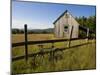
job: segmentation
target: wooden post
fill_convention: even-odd
[[[52,53],[53,63],[54,61],[54,41],[52,44]]]
[[[54,42],[52,42],[52,44],[50,54],[49,60],[52,61],[54,57],[54,53],[53,55],[54,51]]]
[[[54,58],[55,54],[54,49],[55,51],[54,45],[54,41],[52,44],[52,48],[51,57],[52,61],[51,59],[52,63],[52,67],[53,65],[52,70],[56,69],[55,68],[54,60],[56,60]]]
[[[72,25],[71,30],[69,41],[69,46],[67,47],[70,47],[71,40],[70,40],[72,37],[73,27]]]
[[[24,27],[25,31],[24,29],[25,33],[25,59],[27,63],[28,57],[28,47],[27,34],[27,24],[25,24]]]
[[[89,33],[89,28],[87,28],[87,41],[88,43]]]
[[[38,46],[40,50],[40,59],[41,57],[40,61],[43,65],[44,63],[43,58],[44,60],[44,53],[43,55],[44,49],[43,48],[43,44],[39,44]]]

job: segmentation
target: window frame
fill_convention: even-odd
[[[69,25],[64,25],[64,32],[68,32]]]

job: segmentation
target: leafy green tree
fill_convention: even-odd
[[[91,30],[96,31],[96,16],[95,15],[93,16],[86,17],[84,16],[74,18],[78,21],[78,23],[81,25],[87,27]],[[79,31],[80,34],[78,35],[81,37],[83,37],[87,34],[83,31]],[[90,35],[95,35],[93,34],[92,34]]]

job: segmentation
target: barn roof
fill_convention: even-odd
[[[53,23],[54,25],[66,12],[67,14],[68,10],[65,10]],[[83,26],[79,24],[79,29],[81,29],[85,31],[86,31],[88,27]],[[95,31],[93,30],[89,30],[90,33],[95,33]],[[75,19],[72,15],[71,13],[71,16]],[[78,22],[77,21],[77,23],[78,23]]]
[[[66,10],[54,21],[53,24],[54,24],[66,13],[69,11],[67,10]]]

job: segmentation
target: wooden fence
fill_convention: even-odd
[[[89,42],[88,41],[88,37],[89,31],[87,32],[87,36],[83,38],[71,38],[72,36],[73,27],[72,26],[70,37],[70,39],[60,39],[52,40],[48,40],[34,41],[28,41],[27,36],[27,25],[25,24],[24,28],[25,26],[24,30],[25,28],[25,42],[15,43],[12,44],[12,48],[13,47],[25,46],[25,55],[20,56],[16,57],[14,57],[13,56],[12,61],[20,60],[18,59],[24,59],[25,57],[26,63],[28,61],[28,57],[36,57],[38,55],[50,54],[50,55],[53,59],[55,52],[60,51],[67,50],[65,49],[73,48],[84,45],[89,44],[91,43]],[[52,45],[53,46],[49,49],[51,50],[45,51],[43,49],[36,53],[28,54],[28,45],[34,45],[39,44],[39,48],[40,46],[42,48],[44,43],[51,43]],[[73,40],[80,40],[81,39],[87,39],[87,42],[79,45],[71,46],[70,47],[70,42]],[[69,42],[68,48],[67,46],[62,48],[54,48],[54,43],[59,42],[67,42],[65,41]]]

